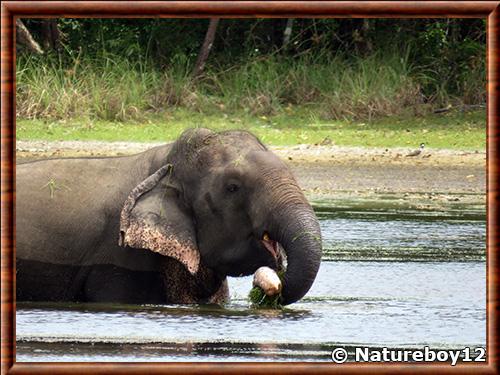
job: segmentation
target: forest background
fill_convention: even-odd
[[[484,149],[486,140],[485,121],[486,86],[486,25],[483,19],[65,19],[21,19],[17,24],[16,95],[17,138],[24,140],[86,140],[167,141],[175,139],[186,127],[203,126],[218,130],[234,128],[247,129],[257,134],[267,143],[280,145],[332,143],[336,145],[391,147],[413,147],[424,141],[431,147],[457,149]]]

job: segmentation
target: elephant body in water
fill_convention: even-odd
[[[58,159],[44,160],[18,165],[16,187],[16,292],[18,301],[71,301],[137,303],[220,303],[228,298],[226,276],[250,275],[262,265],[277,269],[285,256],[287,267],[283,282],[282,304],[293,303],[305,295],[313,283],[320,264],[321,252],[321,236],[317,219],[287,166],[250,133],[239,131],[216,133],[206,129],[186,130],[174,144],[157,147],[136,155],[123,157]]]

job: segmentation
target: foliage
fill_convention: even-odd
[[[324,120],[344,119],[370,121],[387,115],[424,114],[434,109],[465,104],[484,104],[486,99],[485,46],[485,20],[475,19],[296,19],[289,45],[281,45],[286,19],[225,19],[221,21],[204,77],[195,80],[191,78],[191,71],[208,25],[208,19],[57,19],[62,36],[63,48],[36,58],[22,53],[17,60],[17,116],[28,119],[81,119],[113,121],[142,121],[154,114],[168,114],[178,107],[208,115],[214,114],[229,115],[243,112],[255,116],[273,116],[297,106],[316,111],[316,116]],[[43,19],[26,19],[25,23],[37,39],[41,37]]]
[[[149,113],[168,113],[179,107],[205,114],[223,113],[232,114],[242,111],[255,116],[267,116],[290,110],[296,106],[304,106],[316,111],[321,119],[363,119],[368,120],[385,115],[395,115],[422,110],[426,105],[419,91],[420,86],[406,60],[397,56],[382,56],[375,54],[368,57],[348,60],[342,57],[326,56],[320,61],[312,61],[308,55],[292,60],[279,56],[271,56],[235,65],[229,70],[209,69],[203,79],[195,81],[191,77],[188,59],[183,55],[174,56],[170,65],[161,72],[146,61],[132,61],[116,56],[107,56],[102,59],[76,58],[71,66],[62,64],[60,60],[40,61],[39,57],[20,58],[18,62],[17,81],[17,117],[32,119],[38,118],[49,119],[82,118],[118,121],[144,120]]]
[[[264,292],[260,287],[253,287],[249,293],[249,299],[254,307],[259,308],[278,309],[283,308],[279,301],[279,295],[271,296],[267,296]]]

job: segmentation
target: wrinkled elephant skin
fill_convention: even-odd
[[[17,300],[146,303],[220,303],[228,298],[226,276],[252,275],[261,265],[276,269],[282,265],[278,249],[284,249],[287,266],[282,288],[282,303],[289,304],[303,297],[311,287],[320,265],[321,237],[317,218],[287,166],[250,133],[239,131],[216,133],[206,129],[186,130],[174,144],[157,147],[133,156],[106,158],[86,158],[42,160],[18,165],[16,183],[16,266]]]

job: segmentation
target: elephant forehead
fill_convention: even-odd
[[[236,130],[231,130],[224,132],[218,134],[222,140],[239,147],[243,146],[248,147],[252,147],[264,150],[267,148],[258,140],[256,136],[246,131]]]
[[[209,170],[214,173],[217,168],[233,168],[243,173],[249,172],[251,170],[255,171],[261,169],[262,167],[276,169],[286,169],[285,165],[276,155],[269,151],[254,138],[244,141],[240,139],[228,139],[221,137],[217,140],[210,139],[210,143],[197,150],[196,155],[194,159],[196,168],[200,173],[205,173]]]
[[[263,174],[274,174],[278,173],[283,176],[291,176],[291,172],[287,166],[274,154],[268,151],[257,150],[235,150],[231,149],[223,152],[212,157],[206,156],[205,162],[201,161],[197,168],[205,175],[218,176],[223,174],[227,176],[231,175],[235,177],[239,176],[253,177],[258,179],[264,177]]]
[[[288,170],[286,164],[275,154],[270,151],[258,150],[253,150],[246,153],[245,158],[247,162],[252,165],[257,165],[266,166],[267,168]]]
[[[201,151],[198,156],[198,166],[202,169],[206,167],[217,167],[230,166],[237,167],[241,165],[247,161],[246,155],[249,153],[249,150],[230,146],[226,147],[212,148],[206,148]]]

